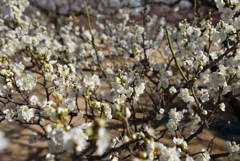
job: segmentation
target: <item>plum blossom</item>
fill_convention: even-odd
[[[99,156],[103,155],[104,151],[106,150],[109,145],[109,137],[108,133],[107,133],[105,128],[103,127],[102,127],[98,129],[98,138],[96,142],[97,148],[98,146],[97,152]]]
[[[4,136],[4,132],[0,130],[0,138],[1,142],[0,147],[0,153],[2,151],[7,147],[9,143],[9,139],[8,139]]]

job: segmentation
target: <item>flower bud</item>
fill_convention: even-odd
[[[180,153],[182,151],[180,147],[177,148],[177,149]]]
[[[125,143],[129,142],[129,137],[125,135],[123,138],[123,140]]]
[[[65,129],[68,131],[72,128],[71,127],[70,125],[67,125]]]
[[[57,97],[60,102],[63,100],[63,97],[60,95]]]
[[[94,130],[90,127],[86,129],[86,132],[88,136],[93,136],[94,134]]]
[[[125,104],[124,103],[120,103],[121,108],[122,107],[125,107]]]
[[[64,110],[64,113],[67,113],[68,111],[68,109],[66,107]]]
[[[57,95],[55,92],[51,94],[53,95],[52,96],[56,99]]]
[[[54,108],[58,108],[57,104],[55,103],[54,103],[50,105]]]
[[[100,127],[104,126],[105,122],[102,118],[97,118],[93,121],[95,121],[96,126]]]
[[[121,111],[121,107],[119,106],[116,107],[116,112],[120,112]]]
[[[124,111],[124,116],[125,114],[128,120],[131,116],[131,112],[127,106],[125,109],[127,111]]]
[[[132,134],[132,139],[136,139],[137,138],[136,134]]]
[[[203,110],[202,113],[203,115],[207,115],[207,111],[205,110]]]
[[[101,107],[105,107],[105,104],[103,103],[100,104]]]
[[[146,158],[147,157],[147,153],[145,152],[140,152],[139,155],[140,158]]]
[[[62,123],[59,122],[56,127],[59,128],[63,127],[62,126]]]
[[[151,141],[148,139],[144,139],[145,144],[148,144],[146,145],[150,144]]]

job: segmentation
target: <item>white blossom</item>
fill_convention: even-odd
[[[0,152],[4,150],[8,145],[9,143],[9,139],[4,136],[4,132],[0,130],[0,138],[1,142],[0,147]]]
[[[98,139],[96,143],[97,147],[98,147],[97,152],[99,156],[103,155],[104,151],[106,150],[109,145],[109,137],[107,133],[106,134],[106,129],[102,127],[98,129]]]

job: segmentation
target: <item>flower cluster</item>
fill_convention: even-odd
[[[229,156],[228,156],[231,161],[233,161],[237,159],[238,158],[239,150],[239,145],[235,144],[237,143],[233,141],[234,142],[227,141],[225,146],[226,146],[228,151],[230,152]]]

